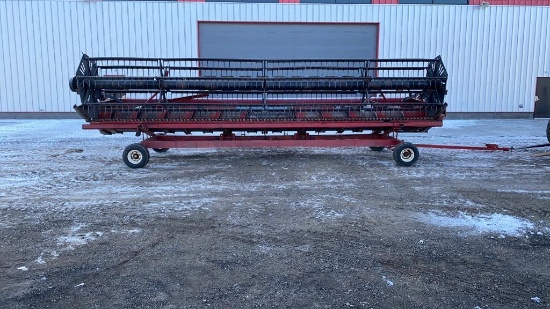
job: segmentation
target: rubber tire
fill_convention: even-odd
[[[379,152],[385,149],[385,147],[378,147],[372,146],[374,147],[370,147],[369,146],[370,150],[374,151]]]
[[[550,120],[549,120],[547,125],[546,134],[548,142],[550,143]]]
[[[414,144],[405,142],[396,146],[393,150],[393,157],[396,163],[401,166],[410,166],[414,165],[417,161],[419,157],[419,153],[418,148]]]
[[[126,147],[123,153],[122,158],[124,162],[128,167],[133,168],[140,168],[144,167],[148,163],[150,156],[148,149],[139,143],[135,143],[130,145]]]
[[[152,148],[153,151],[159,153],[164,153],[168,151],[170,149],[168,148]]]

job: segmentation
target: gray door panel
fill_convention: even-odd
[[[377,57],[378,39],[378,24],[352,24],[292,23],[228,23],[200,22],[199,27],[199,57],[204,58],[264,59],[364,59]]]
[[[550,77],[537,77],[536,90],[535,94],[538,98],[539,101],[535,102],[534,118],[550,118]]]

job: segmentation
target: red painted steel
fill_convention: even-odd
[[[217,136],[211,135],[192,136],[170,135],[158,135],[147,138],[141,143],[148,148],[244,148],[267,147],[383,147],[392,148],[403,142],[402,140],[385,134],[355,134],[321,135],[298,134],[290,135],[262,135],[238,136],[233,134],[226,136],[222,135]],[[414,144],[420,148],[435,148],[440,149],[463,150],[492,151],[511,151],[512,147],[501,147],[495,144],[487,144],[483,146],[450,145],[430,144]]]
[[[449,145],[427,144],[414,144],[418,147],[423,148],[435,148],[444,149],[465,150],[469,150],[492,151],[509,151],[513,149],[510,147],[501,147],[495,144],[487,144],[484,146],[473,146],[453,145]]]
[[[394,147],[403,141],[396,138],[381,134],[353,134],[331,135],[321,135],[296,134],[292,135],[269,135],[247,136],[239,136],[233,135],[224,137],[223,135],[217,136],[206,135],[204,136],[157,135],[146,139],[142,141],[142,145],[148,148],[233,148],[276,147]]]
[[[218,120],[179,122],[175,121],[171,122],[148,122],[146,126],[138,122],[112,122],[106,121],[89,123],[81,125],[83,129],[114,130],[128,132],[135,132],[145,128],[157,131],[162,130],[167,130],[182,131],[189,130],[194,131],[209,130],[260,131],[285,130],[283,131],[308,130],[384,130],[390,132],[399,130],[403,128],[424,128],[441,127],[443,124],[442,119],[438,121],[416,120],[397,120],[384,122],[364,121],[310,121],[306,120],[302,121],[265,121],[261,120],[252,122],[250,121],[228,121]]]
[[[550,0],[470,0],[469,3],[471,5],[480,5],[484,2],[488,4],[489,6],[492,5],[506,5],[529,6],[550,6]]]

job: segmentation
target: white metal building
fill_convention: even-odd
[[[509,113],[513,116],[530,116],[549,117],[550,104],[550,74],[550,6],[435,5],[321,4],[156,2],[110,1],[6,1],[0,2],[0,111],[4,116],[25,113],[56,113],[73,112],[72,107],[79,99],[69,90],[68,81],[74,74],[82,53],[92,56],[161,57],[200,57],[265,58],[431,58],[441,55],[449,73],[448,113],[492,113],[487,115]],[[540,100],[535,104],[536,94]]]

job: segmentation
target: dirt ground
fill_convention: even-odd
[[[120,159],[124,147],[141,139],[130,134],[104,137],[95,131],[82,131],[81,120],[0,120],[0,308],[10,308],[348,308],[548,308],[550,304],[550,157],[532,157],[542,149],[508,152],[479,152],[420,148],[421,158],[414,167],[397,167],[389,150],[376,152],[361,148],[301,149],[174,149],[162,154],[154,154],[145,169],[128,169]],[[520,146],[545,143],[546,120],[452,120],[426,134],[401,135],[403,139],[415,143]]]

